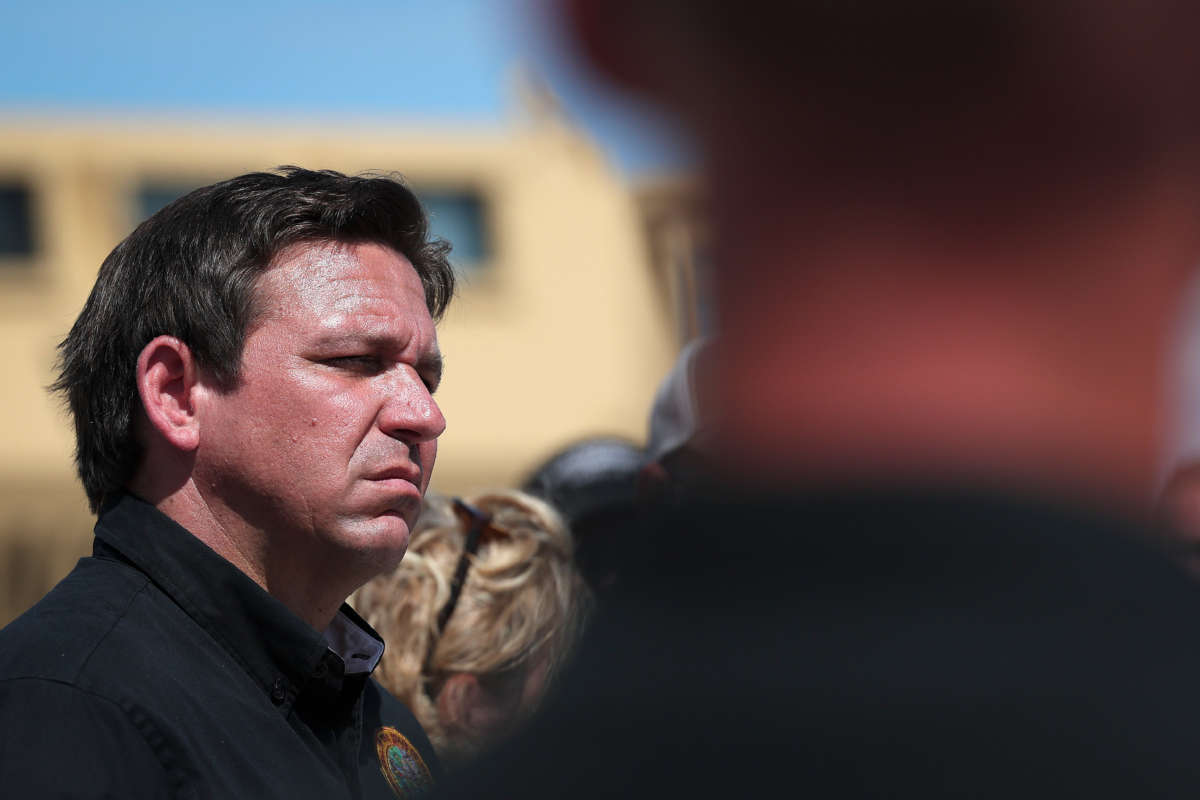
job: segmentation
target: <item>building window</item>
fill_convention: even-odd
[[[486,202],[479,193],[468,190],[444,190],[432,189],[416,191],[430,218],[431,230],[434,235],[452,243],[450,258],[458,271],[471,271],[484,265],[493,255],[488,227]]]
[[[17,182],[0,182],[0,258],[27,259],[34,254],[33,217],[32,207],[33,203],[32,193],[28,185]]]

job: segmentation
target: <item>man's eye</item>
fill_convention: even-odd
[[[325,359],[322,363],[339,368],[360,371],[378,371],[381,367],[381,361],[377,356],[364,355],[346,356]]]

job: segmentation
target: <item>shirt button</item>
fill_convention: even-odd
[[[318,663],[314,671],[314,676],[318,679],[324,679],[328,673],[328,668],[324,660]]]
[[[271,699],[274,704],[278,705],[283,703],[287,696],[286,685],[283,678],[276,678],[271,690]]]

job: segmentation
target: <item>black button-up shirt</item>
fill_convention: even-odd
[[[369,677],[384,648],[377,634],[345,604],[327,632],[318,633],[221,556],[149,504],[126,494],[104,509],[97,524],[94,551],[37,605],[0,632],[0,787],[6,796],[182,798],[390,798],[428,784],[427,769],[436,770],[432,747],[412,714]]]

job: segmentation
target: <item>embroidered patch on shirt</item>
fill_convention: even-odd
[[[406,737],[390,726],[383,726],[376,733],[376,747],[382,773],[397,797],[410,797],[429,790],[433,787],[432,775],[419,752]]]

